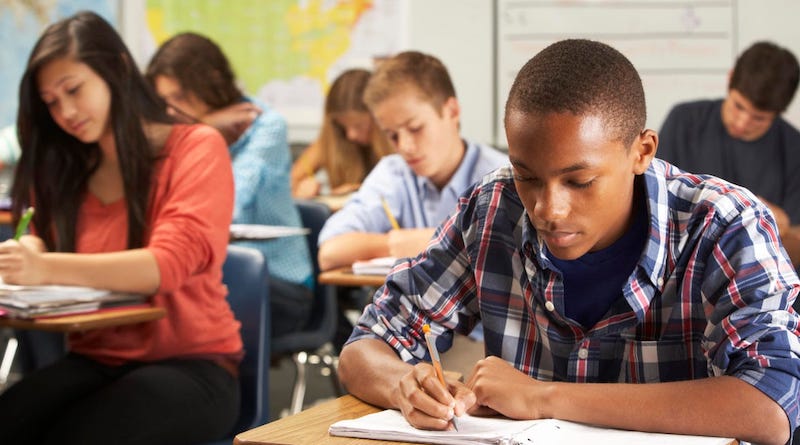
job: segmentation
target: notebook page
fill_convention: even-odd
[[[575,444],[609,445],[659,445],[667,443],[671,445],[728,445],[733,439],[726,438],[653,433],[612,429],[553,419],[529,420],[514,420],[503,418],[474,417],[467,415],[458,417],[459,431],[432,431],[416,429],[409,424],[398,410],[386,410],[354,419],[339,421],[330,426],[329,433],[335,436],[353,437],[434,444],[470,445],[483,444],[512,445],[552,445]]]
[[[622,430],[600,427],[554,419],[547,419],[525,431],[514,436],[510,443],[514,445],[586,444],[597,445],[661,445],[665,444],[676,445],[726,445],[734,440],[730,438],[726,438],[657,433]]]
[[[508,439],[542,420],[517,421],[504,418],[476,417],[465,415],[458,418],[459,431],[432,431],[416,429],[409,424],[398,410],[385,410],[380,412],[367,415],[360,418],[340,421],[330,426],[329,431],[331,435],[435,444],[470,445],[477,444],[498,444],[507,443]]]

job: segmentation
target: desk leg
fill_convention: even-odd
[[[18,345],[18,340],[14,337],[10,337],[7,341],[5,351],[1,362],[0,363],[0,388],[4,388],[8,381],[8,379],[17,349]]]

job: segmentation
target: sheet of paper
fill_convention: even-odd
[[[279,226],[252,224],[232,224],[230,227],[230,236],[234,239],[241,239],[262,240],[271,239],[289,236],[302,236],[310,233],[309,229],[300,227]]]
[[[381,257],[369,260],[353,262],[352,269],[354,274],[363,275],[388,275],[397,260],[395,257]]]
[[[594,445],[614,445],[625,444],[652,445],[668,443],[672,445],[725,445],[734,440],[724,438],[651,433],[604,428],[555,419],[529,420],[514,420],[503,418],[474,417],[467,415],[459,417],[459,431],[430,431],[417,429],[408,424],[399,411],[387,410],[358,418],[336,422],[328,429],[331,435],[436,444],[470,445],[481,444],[542,445],[557,445],[577,443],[590,443]]]

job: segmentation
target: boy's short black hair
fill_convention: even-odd
[[[800,70],[797,59],[789,50],[780,47],[771,42],[761,41],[752,45],[739,56],[730,79],[729,89],[735,89],[750,101],[757,109],[779,113],[784,112],[792,100],[797,89],[800,76]]]
[[[601,117],[617,139],[622,141],[627,148],[646,126],[646,104],[641,80],[636,70],[629,60],[617,50],[603,43],[581,39],[571,39],[554,43],[537,54],[520,69],[510,90],[505,109],[506,117],[512,110],[527,113],[571,113],[575,115],[595,115]]]

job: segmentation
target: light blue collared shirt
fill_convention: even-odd
[[[320,243],[336,236],[352,232],[385,233],[393,229],[383,207],[381,197],[385,198],[393,214],[402,228],[435,228],[455,210],[459,195],[489,172],[508,164],[507,155],[491,147],[465,141],[466,147],[464,158],[449,182],[440,190],[427,178],[416,175],[399,154],[384,156],[364,180],[360,188],[342,209],[329,218],[319,236]]]

